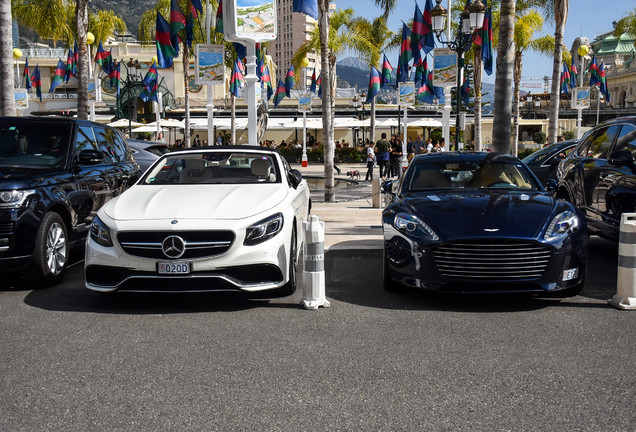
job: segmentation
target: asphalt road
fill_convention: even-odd
[[[269,300],[251,300],[235,295],[191,295],[122,294],[104,297],[84,289],[82,261],[71,268],[64,283],[51,289],[23,290],[19,279],[5,279],[0,294],[0,431],[267,431],[346,431],[509,431],[636,431],[636,312],[616,310],[605,303],[615,293],[617,246],[593,237],[587,287],[578,297],[562,300],[515,296],[440,296],[414,291],[387,293],[381,288],[381,250],[339,250],[326,253],[326,291],[332,307],[315,311],[300,309],[301,290],[291,297]]]

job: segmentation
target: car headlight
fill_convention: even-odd
[[[252,225],[246,229],[246,236],[244,241],[244,245],[255,245],[263,242],[275,236],[282,230],[283,224],[283,213],[278,213]]]
[[[416,216],[406,213],[398,213],[394,219],[394,226],[400,231],[406,234],[423,237],[427,237],[431,240],[435,241],[439,240],[438,235],[424,222]]]
[[[14,190],[12,191],[0,191],[0,208],[20,208],[28,197],[36,193],[36,190]]]
[[[553,240],[559,238],[566,237],[576,232],[580,229],[580,220],[573,211],[566,211],[559,214],[552,220],[547,229],[544,238],[547,240]]]
[[[91,225],[90,230],[90,238],[97,243],[102,246],[107,247],[112,247],[113,245],[110,233],[110,230],[99,217],[95,216]]]

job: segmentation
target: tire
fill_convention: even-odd
[[[279,290],[280,294],[284,296],[288,296],[294,294],[297,288],[297,271],[298,267],[297,256],[297,238],[296,229],[294,226],[292,229],[292,236],[290,250],[288,277],[289,279],[287,283]]]
[[[388,264],[388,259],[386,255],[386,250],[383,250],[383,287],[386,291],[391,292],[396,292],[400,291],[400,286],[391,279],[390,270]]]
[[[68,242],[68,236],[66,226],[60,215],[54,212],[48,212],[44,216],[37,234],[32,262],[30,264],[25,274],[27,281],[36,287],[46,287],[58,284],[62,281],[68,264],[69,249]]]

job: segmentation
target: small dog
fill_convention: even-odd
[[[347,172],[347,176],[352,180],[355,178],[358,180],[360,180],[360,174],[358,170],[355,170]]]

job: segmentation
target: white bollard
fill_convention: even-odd
[[[636,310],[636,213],[624,213],[621,217],[619,247],[617,285],[617,294],[607,302],[613,306],[625,310]]]
[[[310,215],[309,221],[303,222],[304,239],[304,250],[303,287],[304,295],[301,305],[307,309],[317,309],[321,306],[325,307],[329,307],[330,303],[325,297],[324,245],[325,234],[324,222],[319,221],[318,217],[314,215]]]

